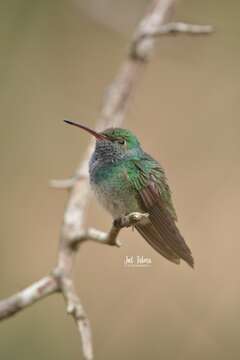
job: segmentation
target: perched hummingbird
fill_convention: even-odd
[[[179,264],[181,258],[192,267],[194,266],[194,260],[192,256],[191,251],[185,242],[176,225],[176,213],[172,203],[171,194],[164,171],[160,164],[143,150],[137,138],[131,131],[120,128],[111,128],[107,129],[102,132],[97,132],[81,124],[67,120],[63,120],[67,123],[78,127],[88,132],[96,138],[96,143],[95,150],[91,157],[89,164],[90,183],[99,201],[113,217],[114,220],[133,212],[149,213],[149,217],[138,223],[135,226],[137,230],[152,247],[163,256],[172,262]]]

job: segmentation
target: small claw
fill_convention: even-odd
[[[118,228],[129,227],[133,226],[134,228],[134,225],[143,219],[145,219],[149,217],[149,215],[148,213],[144,213],[134,212],[124,216],[123,216],[114,220],[114,226],[116,226]]]
[[[129,213],[129,218],[131,225],[133,225],[137,223],[144,218],[144,219],[147,218],[148,218],[149,214],[145,213],[141,213],[135,212],[130,214]]]

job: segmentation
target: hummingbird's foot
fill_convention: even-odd
[[[144,219],[147,219],[149,215],[148,213],[144,213],[134,212],[129,214],[116,219],[115,219],[113,223],[115,227],[120,228],[120,229],[126,227],[134,227],[136,224]]]

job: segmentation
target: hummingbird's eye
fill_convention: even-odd
[[[116,141],[121,145],[125,145],[126,144],[126,140],[124,139],[120,138]]]

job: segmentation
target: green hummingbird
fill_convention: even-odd
[[[160,164],[143,150],[140,143],[135,135],[130,130],[119,128],[111,128],[107,129],[102,132],[97,132],[84,125],[67,120],[63,120],[67,123],[78,127],[88,132],[96,138],[96,146],[89,162],[89,167],[90,183],[99,201],[108,212],[110,212],[114,220],[134,212],[148,213],[150,215],[135,225],[136,229],[151,246],[159,253],[173,263],[179,264],[181,258],[192,267],[194,266],[194,260],[192,256],[191,251],[185,242],[176,225],[177,217],[172,201],[170,189],[168,185],[165,173]]]

